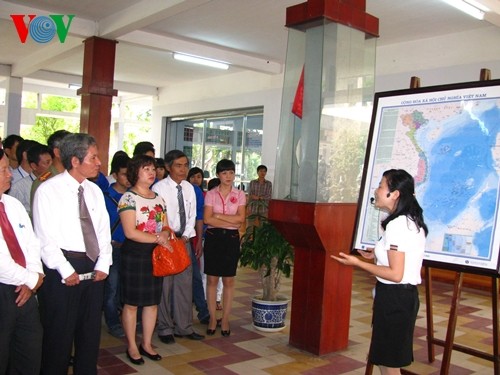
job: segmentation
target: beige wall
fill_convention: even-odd
[[[420,76],[422,85],[429,86],[478,80],[481,67],[491,69],[493,79],[500,78],[500,29],[491,26],[467,32],[458,32],[437,38],[418,40],[403,44],[396,44],[378,47],[376,67],[376,92],[403,89],[409,86],[411,76]],[[166,87],[159,90],[159,96],[153,103],[153,120],[155,137],[158,141],[157,147],[162,146],[160,141],[163,130],[160,125],[163,117],[246,107],[264,106],[264,129],[262,161],[269,169],[268,177],[273,180],[281,103],[283,75],[272,75],[250,72],[228,74],[225,78],[194,82],[187,85]]]

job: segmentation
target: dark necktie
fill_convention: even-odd
[[[84,191],[83,187],[79,185],[78,192],[79,212],[81,225],[86,252],[88,258],[95,262],[98,257],[99,253],[99,247],[98,242],[89,212],[85,202],[83,191]]]
[[[22,267],[26,267],[26,260],[18,241],[12,226],[6,215],[4,203],[0,201],[0,225],[3,236],[13,260]]]
[[[180,232],[181,236],[185,229],[186,223],[186,218],[184,202],[183,194],[181,185],[177,185],[178,192],[177,195],[178,202],[179,208],[180,223],[180,227],[179,234]]]

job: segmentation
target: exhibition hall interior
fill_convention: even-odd
[[[105,174],[114,153],[121,149],[131,153],[134,142],[149,141],[155,145],[157,159],[172,149],[181,149],[190,157],[192,166],[202,167],[206,181],[215,176],[216,155],[228,155],[236,164],[236,185],[245,190],[256,176],[256,165],[267,165],[267,179],[273,183],[273,200],[283,202],[273,218],[296,246],[298,259],[312,258],[307,272],[296,264],[290,278],[283,278],[280,293],[290,299],[284,329],[277,332],[257,330],[252,323],[251,299],[261,288],[258,272],[248,267],[238,267],[229,338],[217,334],[198,341],[181,337],[167,345],[154,334],[153,347],[164,359],[134,366],[126,357],[126,339],[111,336],[103,323],[98,364],[99,375],[138,374],[368,374],[367,357],[370,341],[374,277],[356,268],[343,281],[335,277],[340,266],[327,255],[336,249],[338,231],[355,216],[360,183],[369,183],[362,176],[364,154],[352,159],[360,173],[322,190],[339,172],[333,160],[341,157],[350,138],[344,136],[344,127],[359,128],[366,146],[376,94],[408,89],[413,81],[414,87],[438,87],[500,78],[500,2],[496,0],[180,0],[172,1],[128,0],[0,0],[0,136],[30,133],[41,117],[62,119],[77,129],[81,120],[90,134],[95,131]],[[406,369],[414,374],[433,375],[444,372],[458,375],[497,374],[500,369],[489,357],[498,347],[498,325],[495,321],[494,272],[467,274],[458,288],[456,266],[433,272],[431,309],[427,307],[429,292],[425,280],[419,287],[420,304],[414,336],[414,363]],[[428,318],[432,316],[434,338],[445,341],[451,319],[456,316],[453,343],[475,349],[485,355],[452,349],[450,359],[445,345],[433,344],[434,359],[429,361]],[[336,336],[337,308],[345,310],[347,345],[339,348],[323,342]],[[294,219],[289,201],[307,202],[313,213],[302,228]],[[79,104],[70,111],[43,107],[48,97],[69,98]],[[314,241],[324,242],[327,257],[309,250],[300,237],[313,228]],[[82,99],[89,94],[108,98],[106,116],[86,110],[95,105]],[[338,211],[323,208],[337,203],[348,205],[350,219],[343,223],[326,216]],[[342,118],[337,89],[347,87],[350,113],[336,125],[334,118]],[[113,46],[100,55],[98,49],[88,52],[89,40],[110,40]],[[295,107],[304,69],[306,74],[304,107],[298,116]],[[302,40],[311,25],[324,27],[322,38]],[[310,161],[309,147],[316,141],[311,176],[297,160]],[[300,3],[322,9],[319,19],[300,11]],[[318,121],[318,134],[307,138],[306,126],[313,117]],[[333,37],[327,27],[332,21],[324,16],[334,14],[341,26]],[[315,78],[320,88],[316,101],[306,97]],[[193,309],[195,331],[204,334],[207,327],[199,322]],[[310,68],[320,60],[323,71],[314,78]],[[334,226],[325,241],[329,226],[313,221],[316,215]],[[311,117],[307,112],[319,102],[323,111]],[[353,225],[339,242],[351,244]],[[109,129],[91,122],[103,118],[109,122]],[[368,207],[372,194],[368,189],[363,194]],[[308,336],[318,337],[318,347],[308,342]],[[440,128],[427,134],[429,140],[441,133]],[[366,24],[354,15],[367,14]],[[350,55],[341,56],[346,44]],[[461,205],[475,204],[473,197]],[[325,54],[315,61],[315,52]]]

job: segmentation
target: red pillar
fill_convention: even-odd
[[[269,208],[269,219],[295,248],[290,332],[289,345],[318,355],[322,355],[348,347],[348,342],[352,280],[352,267],[346,267],[331,259],[329,255],[351,251],[357,208],[355,203],[332,203],[300,202],[288,200],[271,200]],[[341,24],[357,30],[366,37],[378,37],[378,19],[366,13],[366,0],[309,0],[286,9],[286,26],[306,32],[317,27],[332,24]],[[310,123],[301,124],[317,130],[320,124],[312,123],[321,116],[310,116]],[[315,61],[314,56],[309,49],[304,58],[304,64],[307,68],[308,61]],[[318,108],[314,106],[304,107],[304,118]],[[322,53],[324,45],[318,47],[318,53]],[[339,41],[338,43],[348,43],[348,41]],[[290,61],[292,66],[298,62]]]
[[[343,266],[330,258],[330,254],[337,254],[341,251],[350,253],[357,208],[355,203],[317,203],[297,202],[272,199],[269,208],[269,219],[295,248],[290,334],[289,341],[290,345],[317,355],[322,355],[347,348],[348,344],[352,279],[352,268]]]
[[[117,95],[117,90],[113,89],[114,77],[115,54],[117,41],[109,40],[97,37],[91,37],[85,40],[83,75],[82,86],[77,92],[81,97],[81,106],[80,131],[91,135],[95,137],[98,145],[100,158],[102,163],[101,171],[106,174],[107,172],[110,135],[112,98]]]

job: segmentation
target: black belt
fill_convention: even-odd
[[[84,259],[88,257],[87,256],[86,252],[69,251],[62,249],[61,249],[66,258],[80,259]]]
[[[236,229],[217,228],[216,228],[208,228],[207,231],[210,231],[215,233],[230,234],[238,233],[240,232]]]
[[[412,289],[416,288],[416,285],[410,284],[386,284],[379,281],[377,281],[377,288],[386,289]]]

